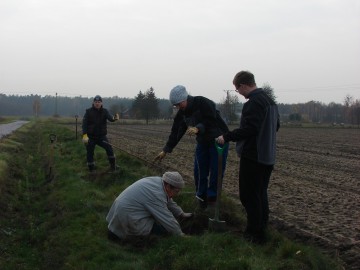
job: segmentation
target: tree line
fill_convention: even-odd
[[[82,117],[86,109],[92,106],[92,98],[79,96],[77,97],[56,96],[26,95],[6,95],[0,93],[0,116],[45,116]],[[342,104],[333,102],[327,104],[317,101],[311,101],[304,103],[288,104],[278,103],[279,112],[282,122],[304,122],[360,125],[360,100],[348,95],[346,95]],[[147,122],[153,119],[168,119],[172,118],[174,112],[174,108],[167,99],[160,99],[156,97],[155,89],[151,87],[145,91],[141,91],[133,98],[122,98],[118,96],[103,98],[104,107],[108,108],[111,113],[119,113],[121,118],[138,119],[143,119]],[[217,106],[225,120],[229,123],[237,123],[240,117],[243,103],[239,101],[239,95],[232,90],[224,90],[224,97]],[[262,87],[271,98],[276,102],[276,97],[274,93],[274,89],[269,85],[265,83]]]

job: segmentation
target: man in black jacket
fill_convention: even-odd
[[[106,151],[110,165],[111,172],[116,170],[115,160],[115,156],[112,147],[108,142],[107,136],[107,121],[113,122],[119,119],[119,115],[112,116],[107,109],[103,108],[102,99],[98,94],[93,101],[92,107],[87,109],[83,118],[82,125],[83,137],[83,141],[86,147],[87,153],[87,164],[90,172],[95,171],[94,152],[95,146],[98,145],[106,150]]]
[[[194,169],[194,175],[196,190],[196,196],[202,209],[205,209],[209,203],[215,203],[217,196],[218,153],[215,144],[215,138],[228,131],[228,127],[222,118],[213,101],[201,96],[192,96],[188,94],[184,86],[178,85],[171,90],[170,95],[170,101],[178,110],[174,119],[170,135],[163,149],[155,159],[160,161],[165,157],[167,153],[171,153],[184,134],[190,135],[196,135],[197,144],[195,152]],[[222,171],[223,177],[225,169],[228,150],[226,146],[222,154]]]
[[[270,178],[275,163],[276,149],[276,133],[280,126],[279,115],[277,105],[261,88],[257,88],[253,74],[247,71],[241,71],[235,75],[233,82],[237,92],[249,100],[244,104],[239,128],[218,137],[217,142],[222,143],[232,141],[236,141],[236,149],[237,153],[240,158],[239,181],[240,199],[247,212],[247,227],[245,233],[246,237],[255,242],[261,243],[265,241],[265,230],[267,226],[269,215],[268,196],[267,191]]]

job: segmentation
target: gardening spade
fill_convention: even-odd
[[[226,230],[226,222],[224,221],[219,220],[220,200],[221,200],[222,180],[222,169],[223,151],[227,146],[229,144],[224,144],[222,147],[215,142],[215,146],[217,150],[218,154],[218,166],[217,187],[217,197],[215,205],[215,214],[214,219],[209,218],[209,223],[208,227],[210,231],[221,232]]]

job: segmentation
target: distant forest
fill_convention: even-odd
[[[27,95],[23,96],[15,95],[6,95],[0,93],[0,116],[22,116],[26,117],[33,116],[44,116],[75,117],[76,115],[81,119],[86,109],[92,106],[92,98],[78,97]],[[304,122],[323,123],[360,125],[360,100],[356,100],[350,96],[345,96],[343,104],[335,103],[334,102],[327,104],[315,101],[311,101],[306,103],[290,104],[278,104],[279,111],[282,122],[289,123]],[[112,113],[118,112],[121,118],[142,118],[144,114],[135,113],[135,105],[140,106],[136,101],[140,97],[146,96],[140,92],[138,96],[132,99],[128,98],[113,97],[109,98],[103,98],[104,107],[108,109]],[[217,107],[228,122],[234,122],[239,120],[243,103],[231,97],[228,99],[224,99]],[[153,106],[157,106],[156,113],[152,118],[163,119],[171,118],[173,113],[172,107],[168,99],[157,99],[152,91],[153,96],[156,100]]]

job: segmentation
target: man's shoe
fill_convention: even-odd
[[[207,198],[203,198],[198,196],[196,196],[196,198],[198,201],[198,205],[201,210],[205,210],[207,207]]]
[[[262,245],[266,243],[266,237],[264,233],[253,233],[246,230],[245,231],[243,235],[244,239],[250,242],[258,245]]]
[[[111,166],[109,172],[114,173],[114,172],[118,172],[120,168],[118,165],[114,165],[116,166]]]

